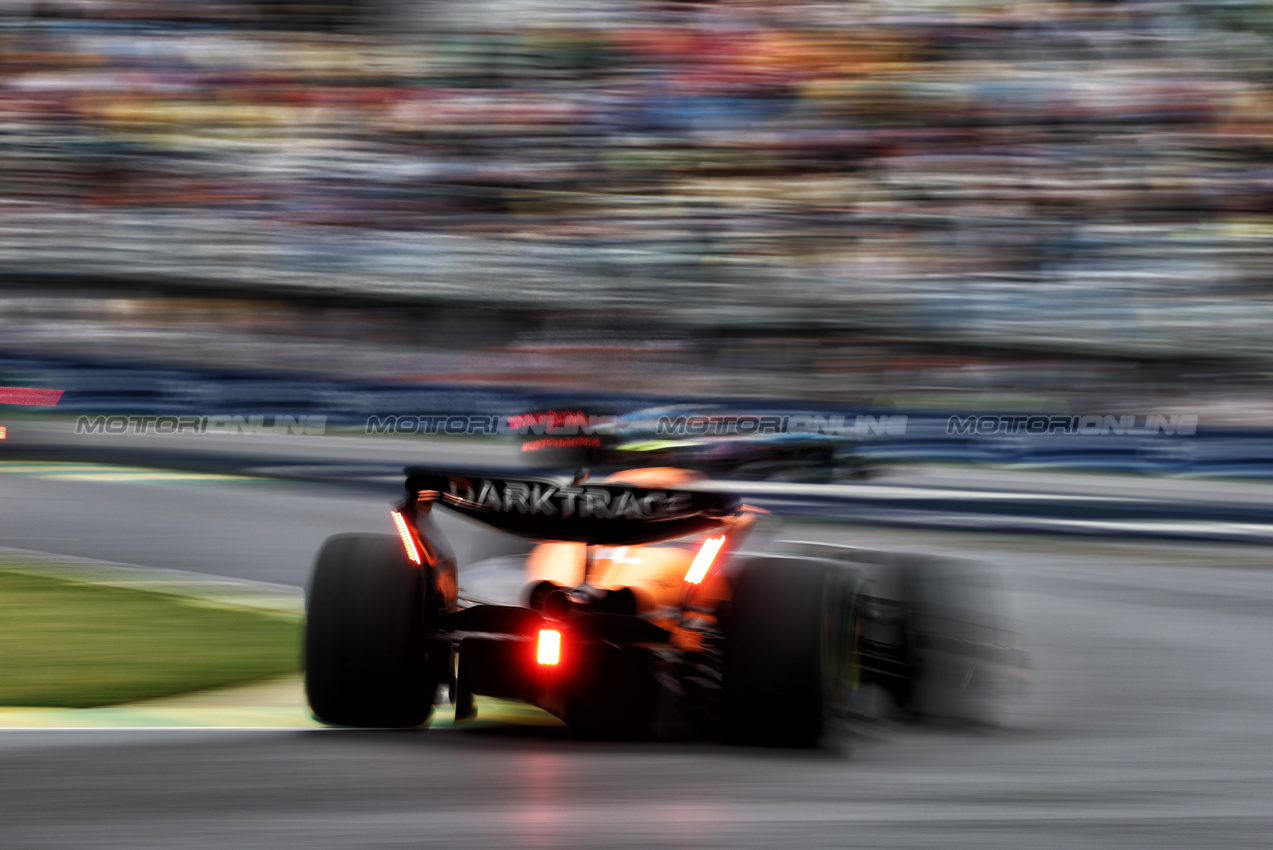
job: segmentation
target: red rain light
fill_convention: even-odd
[[[537,663],[546,666],[554,666],[560,664],[561,636],[559,631],[546,629],[538,631],[537,650]]]
[[[512,429],[518,429],[526,427],[536,427],[541,425],[557,428],[568,426],[584,426],[588,424],[588,417],[581,411],[567,411],[549,410],[516,415],[507,417],[508,426]]]
[[[422,562],[413,538],[402,514],[397,511],[392,511],[391,516],[404,546],[407,557],[419,566]]]
[[[523,453],[552,448],[589,447],[600,447],[600,437],[565,437],[563,438],[545,438],[523,443],[521,449]]]
[[[708,538],[698,552],[685,576],[685,581],[692,584],[698,584],[704,579],[714,559],[725,542],[725,534],[715,538]]]

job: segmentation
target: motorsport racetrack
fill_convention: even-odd
[[[1262,846],[1273,825],[1266,801],[1273,796],[1273,678],[1266,648],[1273,637],[1273,586],[1265,547],[817,525],[802,532],[878,547],[900,546],[976,558],[1001,570],[1033,659],[1032,682],[1022,701],[1005,704],[998,726],[869,724],[825,749],[801,753],[731,750],[704,743],[594,744],[542,729],[430,730],[407,733],[324,731],[0,731],[0,842],[6,847],[414,846],[427,839],[458,847],[843,847],[1083,847]],[[51,465],[47,470],[0,477],[0,530],[7,545],[300,586],[318,542],[333,528],[384,531],[386,500],[379,492],[258,479],[220,478]],[[501,544],[456,530],[451,538],[473,554],[498,554]]]

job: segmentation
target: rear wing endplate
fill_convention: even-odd
[[[407,468],[407,503],[423,513],[435,503],[509,533],[536,539],[584,542],[597,545],[635,545],[680,537],[714,529],[738,511],[739,501],[733,496],[708,491],[639,487],[617,483],[573,482],[548,478],[509,477],[501,474]]]

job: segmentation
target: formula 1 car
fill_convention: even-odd
[[[338,535],[328,539],[318,555],[307,596],[305,689],[313,715],[326,724],[361,727],[412,727],[427,721],[438,697],[454,703],[457,721],[475,716],[474,694],[520,700],[545,709],[585,736],[642,737],[676,726],[748,744],[810,746],[830,727],[852,715],[859,695],[870,685],[904,710],[922,705],[921,687],[954,657],[974,666],[988,662],[986,635],[933,630],[924,600],[925,568],[892,555],[818,544],[774,543],[764,531],[771,517],[710,488],[698,474],[678,469],[633,469],[594,482],[581,475],[559,478],[408,468],[405,499],[391,514],[397,535]],[[539,542],[526,558],[523,590],[516,604],[482,603],[461,591],[456,561],[432,512],[437,506]],[[947,679],[968,681],[962,667]]]
[[[618,416],[591,416],[581,411],[545,411],[516,417],[518,424],[534,423],[535,429],[523,439],[522,453],[535,453],[544,465],[585,466],[594,469],[626,469],[634,467],[671,467],[692,469],[718,479],[757,480],[787,480],[826,484],[840,478],[866,478],[872,473],[861,450],[863,438],[810,430],[789,432],[773,430],[774,425],[791,417],[739,415],[724,407],[691,408],[674,407],[645,409]],[[767,424],[771,430],[747,428]],[[605,420],[604,427],[596,427],[599,420]]]

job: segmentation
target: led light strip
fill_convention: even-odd
[[[414,541],[407,524],[402,514],[397,511],[392,511],[391,516],[401,539],[408,558],[416,564],[421,565],[422,561]]]
[[[693,584],[699,584],[705,577],[711,565],[726,539],[725,534],[715,538],[708,538],[698,552],[684,578],[686,582]]]

